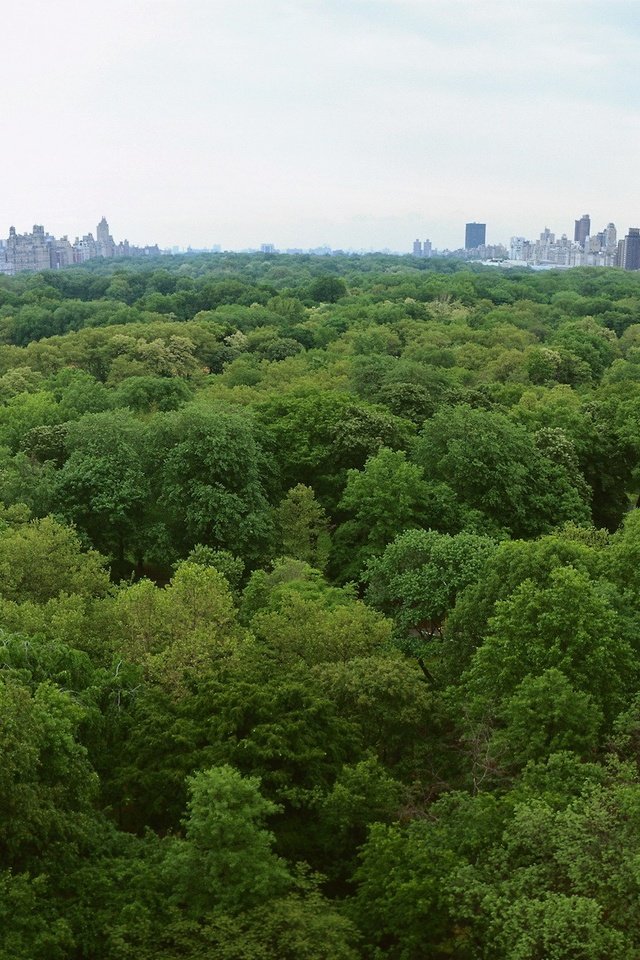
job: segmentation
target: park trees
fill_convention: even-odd
[[[148,468],[149,454],[145,426],[124,410],[88,415],[69,427],[66,441],[67,459],[55,478],[54,502],[61,513],[85,531],[93,544],[123,561],[129,551],[138,559],[145,554],[144,541],[146,513],[150,500],[151,486]]]
[[[383,444],[395,448],[405,445],[412,430],[407,422],[393,416],[386,409],[365,404],[344,393],[307,390],[269,399],[258,405],[257,418],[263,429],[265,450],[278,459],[283,484],[287,490],[299,483],[312,487],[325,509],[335,509],[346,480],[346,470],[362,467],[368,456],[374,455]]]
[[[9,960],[175,960],[179,958],[350,960],[385,956],[393,960],[628,960],[638,954],[637,903],[640,646],[638,476],[638,278],[619,271],[488,271],[452,260],[219,254],[113,264],[0,279],[0,713],[0,956]]]
[[[429,522],[430,491],[420,467],[408,462],[405,452],[382,447],[376,455],[369,458],[361,471],[349,470],[343,495],[338,507],[349,517],[337,530],[334,542],[334,568],[341,570],[341,576],[346,579],[359,579],[365,562],[382,551],[398,531]]]
[[[313,490],[303,484],[299,484],[289,490],[278,506],[275,518],[283,554],[306,562],[319,569],[324,569],[329,556],[330,544],[329,522],[326,513],[315,497]]]
[[[431,530],[407,530],[394,539],[380,556],[369,561],[364,576],[367,587],[366,597],[368,602],[393,618],[399,638],[410,648],[412,636],[428,638],[441,632],[447,615],[453,608],[459,593],[467,587],[481,580],[487,562],[497,548],[495,542],[489,538],[468,533],[452,535]]]
[[[584,490],[570,460],[551,460],[529,434],[500,413],[474,409],[463,403],[454,407],[442,408],[426,423],[415,445],[414,459],[424,470],[427,478],[447,483],[464,504],[483,513],[495,526],[495,530],[505,530],[516,536],[529,536],[548,531],[553,526],[568,520],[587,520],[589,516]]]
[[[249,559],[256,559],[263,554],[270,541],[272,526],[263,476],[266,465],[254,426],[240,411],[229,408],[194,404],[166,417],[160,426],[161,460],[159,502],[174,549],[184,553],[197,543],[231,551]]]

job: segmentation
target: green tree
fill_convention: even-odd
[[[260,403],[257,408],[257,417],[262,426],[266,451],[279,463],[284,490],[290,489],[300,483],[312,488],[325,508],[334,511],[340,498],[348,468],[358,469],[384,445],[395,448],[405,446],[411,434],[411,424],[393,416],[385,409],[360,402],[350,395],[336,392],[305,389],[282,396],[274,396]]]
[[[39,861],[58,843],[64,851],[64,857],[73,856],[73,844],[81,842],[92,821],[92,803],[97,787],[97,779],[88,761],[86,749],[78,742],[78,731],[84,712],[71,697],[49,682],[41,683],[33,694],[13,677],[2,676],[0,680],[0,697],[3,722],[0,732],[0,748],[3,760],[0,776],[0,802],[3,812],[0,824],[0,863],[4,869],[34,869],[37,873]]]
[[[278,812],[278,806],[261,796],[259,779],[242,777],[237,770],[225,765],[201,771],[189,779],[190,798],[188,802],[184,840],[171,840],[165,868],[172,876],[172,898],[195,916],[216,906],[231,912],[241,912],[283,893],[292,882],[284,863],[273,851],[274,836],[265,826],[265,820]]]
[[[371,655],[355,657],[345,662],[326,662],[314,666],[313,674],[325,696],[336,706],[339,716],[358,726],[364,747],[375,754],[383,765],[404,783],[417,783],[431,778],[433,769],[441,764],[442,747],[437,742],[440,732],[442,711],[417,664],[394,651],[377,651]]]
[[[494,615],[497,601],[508,599],[521,584],[528,580],[542,590],[548,588],[556,571],[565,567],[573,568],[595,582],[600,578],[603,562],[602,546],[606,544],[606,532],[566,525],[561,531],[534,541],[502,541],[488,559],[478,584],[472,583],[460,593],[447,621],[447,643],[442,646],[444,673],[454,681],[459,677],[476,649],[483,641],[489,631],[489,620]]]
[[[269,509],[262,477],[265,466],[263,454],[256,438],[256,432],[247,417],[230,408],[207,407],[203,405],[187,405],[178,412],[166,416],[166,450],[160,470],[159,508],[165,514],[175,550],[185,553],[197,543],[215,548],[230,550],[244,559],[254,559],[262,555],[268,546],[272,533]]]
[[[394,619],[399,636],[406,642],[413,635],[427,639],[441,631],[446,617],[453,607],[459,593],[471,584],[481,580],[487,562],[496,549],[496,543],[490,538],[464,533],[452,536],[431,530],[410,530],[397,537],[386,548],[382,555],[369,561],[364,576],[367,586],[366,601]]]
[[[138,561],[145,553],[146,513],[151,494],[145,427],[126,410],[87,415],[69,427],[67,445],[68,457],[57,476],[54,496],[58,510],[87,534],[94,545],[122,561],[130,551]]]
[[[500,713],[501,726],[491,739],[491,751],[497,761],[508,768],[522,768],[531,760],[542,760],[559,751],[570,751],[586,757],[598,747],[603,719],[602,713],[590,695],[574,688],[563,674],[555,668],[550,668],[538,676],[527,676],[505,702]]]
[[[183,561],[166,589],[160,589],[148,580],[142,580],[121,590],[115,600],[112,610],[113,621],[112,630],[117,651],[129,661],[143,666],[148,678],[158,683],[173,696],[183,696],[189,681],[200,671],[207,671],[216,661],[230,656],[240,642],[241,634],[237,626],[234,602],[227,580],[217,569]]]
[[[281,596],[275,607],[258,612],[251,621],[251,627],[258,639],[264,643],[269,651],[280,663],[292,665],[301,661],[310,665],[325,662],[343,662],[388,648],[391,631],[389,622],[358,600],[347,600],[328,606],[324,598],[304,597],[293,590]]]
[[[15,525],[0,532],[0,574],[2,579],[0,594],[8,599],[21,602],[30,600],[41,603],[65,593],[83,597],[102,596],[109,590],[109,579],[105,558],[93,550],[85,551],[75,530],[49,517]]]
[[[507,600],[497,602],[495,615],[489,622],[489,633],[475,654],[469,670],[469,689],[481,698],[499,703],[511,696],[527,675],[537,676],[552,668],[561,671],[576,689],[590,695],[607,716],[614,714],[635,682],[636,670],[634,654],[610,595],[606,589],[571,567],[558,568],[550,574],[548,586],[542,588],[526,579]]]
[[[334,566],[340,569],[342,578],[358,578],[367,559],[380,553],[397,534],[408,528],[418,526],[427,519],[429,492],[421,469],[408,461],[404,451],[394,451],[383,446],[377,454],[367,460],[362,471],[350,470],[339,509],[352,516],[336,531],[334,547]]]
[[[304,561],[321,570],[327,565],[330,547],[330,539],[328,519],[326,513],[315,497],[313,490],[303,484],[299,484],[290,490],[280,503],[276,511],[276,522],[283,554]]]
[[[464,503],[484,513],[500,528],[508,529],[514,536],[539,534],[566,520],[587,521],[590,516],[584,498],[584,490],[575,486],[575,472],[548,458],[537,448],[533,437],[502,414],[474,409],[463,404],[455,407],[442,408],[425,425],[415,447],[415,461],[424,468],[427,479],[441,480],[451,486]]]
[[[317,278],[311,283],[307,289],[307,296],[312,300],[318,303],[334,303],[347,294],[347,290],[345,282],[342,278],[331,275],[324,275]]]

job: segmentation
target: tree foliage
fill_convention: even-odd
[[[639,954],[640,685],[640,279],[624,270],[506,271],[444,259],[354,256],[194,255],[137,261],[93,261],[81,267],[0,279],[0,960],[446,960],[630,960]]]

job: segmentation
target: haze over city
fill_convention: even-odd
[[[414,236],[430,236],[438,247],[461,247],[465,221],[488,222],[488,242],[506,242],[513,233],[536,236],[546,223],[558,233],[571,231],[575,217],[587,209],[595,223],[615,222],[624,228],[640,219],[636,172],[640,145],[640,109],[628,78],[634,74],[640,27],[634,2],[431,2],[427,0],[220,1],[216,0],[118,0],[102,5],[64,1],[14,6],[3,11],[6,86],[2,112],[5,148],[0,156],[1,223],[24,231],[41,222],[55,235],[82,234],[104,209],[131,243],[238,248],[272,242],[280,247],[408,248]]]

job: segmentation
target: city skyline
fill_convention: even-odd
[[[57,237],[45,229],[43,224],[35,224],[30,232],[19,233],[12,224],[6,240],[0,239],[0,276],[62,268],[84,263],[95,258],[108,259],[160,255],[161,251],[157,245],[138,246],[130,244],[128,239],[116,242],[110,232],[109,225],[104,214],[96,227],[96,236],[91,232],[76,237],[72,244],[67,234]]]
[[[599,230],[592,231],[591,214],[584,214],[574,221],[573,241],[568,231],[557,234],[546,225],[535,240],[515,233],[510,236],[508,249],[504,242],[487,242],[487,224],[471,221],[464,224],[464,244],[453,248],[440,247],[429,238],[415,240],[405,249],[395,250],[389,247],[351,248],[338,248],[327,245],[283,248],[272,242],[236,249],[217,244],[199,248],[190,244],[185,250],[176,245],[161,248],[157,244],[141,246],[131,245],[127,239],[116,242],[110,232],[109,224],[104,214],[96,228],[96,236],[90,231],[71,242],[66,234],[58,238],[40,225],[34,225],[31,232],[19,233],[12,224],[6,241],[0,237],[0,275],[6,275],[72,266],[100,257],[105,259],[203,252],[258,252],[270,254],[312,253],[316,254],[381,252],[401,255],[411,253],[419,259],[445,255],[480,260],[509,260],[523,263],[555,265],[560,267],[581,266],[616,266],[634,270],[640,269],[640,228],[630,226],[618,236],[617,227],[611,220]]]
[[[288,244],[278,241],[271,230],[271,240],[257,239],[255,235],[248,238],[248,243],[235,245],[227,244],[211,232],[202,244],[188,239],[186,243],[150,243],[130,244],[127,238],[119,243],[120,249],[116,255],[123,256],[122,243],[137,251],[152,250],[168,254],[182,252],[301,252],[316,251],[326,253],[332,250],[346,250],[350,252],[392,252],[400,255],[411,252],[417,241],[408,240],[405,234],[399,246],[392,246],[390,242],[383,242],[377,245],[350,246],[331,243],[331,238],[305,246],[295,242]],[[475,242],[468,246],[469,228],[483,228],[486,246],[509,246],[513,240],[526,238],[527,232],[514,227],[505,235],[497,236],[490,217],[487,222],[467,221],[458,224],[457,242],[446,244],[440,240],[425,219],[421,217],[420,222],[425,224],[422,231],[431,253],[461,251],[473,249]],[[605,222],[600,223],[597,217],[586,214],[565,223],[558,229],[544,224],[544,230],[549,230],[557,236],[576,240],[578,236],[578,225],[586,219],[590,223],[601,228],[592,234],[600,233],[606,226]],[[95,239],[91,230],[87,232],[65,230],[58,238],[66,242],[73,235],[76,244],[100,242],[101,225],[109,229],[106,219],[104,214],[95,228]],[[622,237],[627,229],[634,229],[634,220],[627,215],[615,220],[605,218],[609,226],[619,222]],[[8,228],[0,225],[0,251],[7,241],[2,232],[16,231],[18,235],[25,235],[31,232],[27,227],[17,228],[12,224]],[[540,221],[531,233],[529,239],[539,235],[542,229]],[[58,239],[57,233],[47,228],[44,235]],[[554,225],[560,219],[552,214],[547,223]],[[30,229],[43,229],[37,222]],[[149,233],[142,226],[141,234]],[[79,256],[75,262],[82,262],[83,258]],[[103,252],[97,255],[112,256]],[[590,236],[583,231],[580,236]],[[103,229],[102,241],[106,239]],[[635,221],[640,222],[640,214]],[[24,217],[19,222],[24,224]]]
[[[104,205],[132,243],[203,247],[219,241],[233,250],[268,241],[280,246],[404,247],[406,237],[434,236],[442,248],[462,245],[458,226],[471,218],[492,225],[490,240],[507,240],[513,229],[530,236],[555,218],[567,233],[580,209],[589,209],[594,222],[623,222],[634,202],[640,139],[640,109],[625,77],[633,75],[640,30],[636,4],[622,0],[520,4],[504,0],[435,2],[426,0],[277,0],[266,6],[255,0],[233,4],[220,0],[141,0],[100,5],[37,1],[4,10],[5,74],[19,84],[19,95],[3,101],[3,132],[8,146],[0,158],[0,214],[5,223],[44,223],[57,236],[94,219],[96,207]]]

